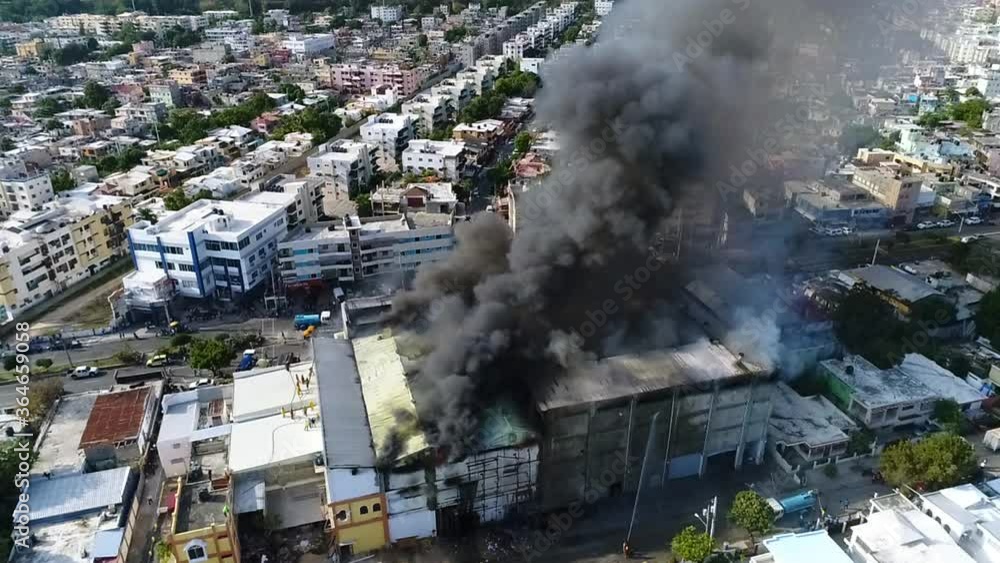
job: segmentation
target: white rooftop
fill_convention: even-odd
[[[262,417],[280,413],[282,408],[286,410],[294,409],[298,410],[311,404],[316,406],[318,395],[318,388],[311,364],[307,362],[291,365],[287,370],[284,365],[234,373],[234,388],[232,417],[235,422],[239,423]]]
[[[16,551],[12,561],[16,563],[93,563],[91,554],[96,542],[103,534],[118,530],[115,520],[104,520],[100,515],[48,524],[33,524],[30,531],[40,540],[29,550]]]
[[[768,550],[770,558],[762,561],[777,563],[852,563],[851,559],[823,529],[809,532],[782,534],[763,540],[764,547]],[[755,563],[757,558],[750,560]]]
[[[772,413],[769,423],[769,435],[775,442],[790,446],[805,444],[811,447],[816,447],[833,443],[839,443],[849,439],[848,432],[858,427],[851,418],[842,412],[823,396],[803,397],[783,382],[779,382],[776,387],[776,392],[771,395]]]
[[[984,398],[975,388],[923,355],[917,354],[907,354],[899,366],[884,370],[878,368],[860,356],[847,356],[842,360],[827,360],[820,363],[823,367],[854,390],[854,399],[870,408],[875,408],[943,398],[953,399],[961,405],[976,403]],[[852,373],[848,373],[850,366]]]
[[[38,457],[32,467],[32,473],[40,475],[46,472],[56,475],[70,473],[78,473],[82,471],[84,461],[83,456],[79,451],[79,445],[91,412],[98,396],[96,392],[71,395],[66,395],[61,398],[51,423],[41,438]]]
[[[866,547],[866,551],[874,558],[869,560],[881,563],[943,562],[950,563],[976,563],[974,559],[958,546],[946,531],[930,517],[916,509],[892,510],[872,513],[868,518],[868,522],[853,527],[853,536]]]
[[[464,151],[466,146],[464,142],[448,141],[435,141],[423,139],[410,140],[408,146],[404,152],[416,152],[438,154],[448,157],[454,157],[458,156]]]
[[[238,473],[257,470],[303,460],[323,452],[323,433],[319,418],[319,410],[315,408],[308,411],[308,417],[315,417],[317,422],[310,425],[309,418],[300,411],[296,411],[294,418],[280,414],[233,424],[230,436],[229,467],[233,473]]]
[[[257,226],[277,211],[272,206],[236,201],[203,199],[196,201],[184,208],[162,219],[155,225],[140,224],[132,229],[142,230],[151,235],[170,233],[185,233],[200,229],[206,229],[216,219],[223,216],[228,217],[229,221],[225,228],[215,230],[215,234],[227,234],[238,237]]]

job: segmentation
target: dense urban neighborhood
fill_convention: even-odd
[[[0,555],[10,563],[684,562],[693,563],[1000,563],[1000,0],[838,0],[458,0],[0,0],[0,513]]]

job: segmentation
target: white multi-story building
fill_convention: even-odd
[[[421,18],[421,29],[423,32],[436,30],[438,27],[438,18],[435,16],[425,16]]]
[[[126,104],[115,109],[116,117],[123,118],[127,120],[148,124],[160,121],[166,117],[166,107],[163,103],[157,102],[148,102],[150,103],[130,104]]]
[[[384,114],[370,116],[365,124],[361,126],[360,133],[362,141],[376,147],[382,168],[389,164],[398,166],[401,161],[402,154],[411,140],[415,138],[417,116],[408,114],[382,113]]]
[[[235,52],[241,53],[251,50],[255,44],[251,23],[235,22],[227,22],[227,25],[205,29],[205,37],[207,42],[212,43],[228,45]]]
[[[447,97],[451,103],[451,106],[457,111],[463,110],[476,95],[476,88],[474,82],[454,79],[446,79],[431,88],[430,91],[431,95],[438,95]]]
[[[162,218],[155,224],[143,220],[135,223],[128,231],[129,244],[136,270],[124,279],[126,289],[162,285],[164,279],[171,280],[178,294],[195,298],[219,297],[224,299],[241,296],[261,285],[270,275],[278,243],[287,233],[286,209],[280,205],[204,199],[193,203],[181,210]]]
[[[292,158],[300,157],[312,147],[311,134],[307,133],[290,133],[282,140],[273,140],[265,142],[252,151],[231,163],[236,178],[243,188],[257,188],[265,180],[265,176]]]
[[[244,202],[257,203],[282,207],[286,210],[287,228],[291,230],[304,223],[316,223],[323,213],[323,204],[324,196],[323,191],[324,183],[321,179],[312,177],[298,178],[292,175],[278,177],[268,186],[263,190],[250,193],[239,200]]]
[[[345,216],[340,222],[307,226],[296,231],[279,244],[279,271],[286,286],[324,282],[340,285],[350,284],[369,277],[415,269],[423,263],[438,261],[447,257],[453,247],[452,214],[416,213],[408,216],[400,215],[361,219],[356,216]]]
[[[29,171],[22,161],[15,159],[0,167],[0,214],[5,216],[20,211],[39,211],[45,203],[53,200],[54,193],[50,178],[46,171]]]
[[[451,141],[434,141],[421,139],[411,141],[402,156],[404,173],[431,174],[454,181],[459,181],[462,177],[466,159],[466,143]]]
[[[166,81],[162,83],[153,83],[148,86],[150,99],[154,103],[158,103],[167,108],[173,108],[179,106],[182,100],[179,85],[173,81]]]
[[[325,182],[324,195],[332,203],[341,200],[352,191],[368,185],[377,169],[377,156],[375,147],[364,142],[341,139],[320,146],[317,155],[309,157],[307,161],[311,176],[320,178]]]
[[[439,95],[431,96],[421,94],[402,104],[401,108],[403,113],[417,116],[416,130],[419,135],[428,135],[441,128],[450,120],[456,110],[448,97]]]
[[[477,65],[459,72],[455,75],[455,80],[458,81],[471,83],[475,89],[476,95],[480,95],[491,90],[496,78],[496,71],[490,67],[486,66],[481,67]]]
[[[318,54],[330,52],[335,49],[336,43],[336,37],[332,34],[327,33],[319,34],[289,35],[283,42],[284,48],[289,50],[292,54],[300,59],[313,57]]]
[[[597,16],[603,17],[609,14],[613,8],[614,4],[614,0],[595,0],[594,5],[594,9]]]
[[[371,6],[370,11],[372,19],[380,20],[387,23],[392,22],[397,22],[401,20],[403,16],[403,9],[402,5],[376,5]]]

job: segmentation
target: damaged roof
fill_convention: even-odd
[[[712,343],[707,340],[700,340],[694,343],[668,350],[611,357],[559,377],[536,395],[537,410],[543,413],[555,409],[608,400],[619,399],[661,390],[754,375],[768,375],[768,370],[735,355],[722,345]]]
[[[97,396],[78,446],[82,449],[95,445],[112,444],[137,438],[140,433],[145,413],[146,402],[151,389],[147,386],[132,390],[105,394]]]

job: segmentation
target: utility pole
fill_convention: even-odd
[[[710,537],[714,538],[714,535],[718,497],[715,495],[709,505],[704,508],[699,512],[694,514],[694,516],[705,528],[706,533],[708,533]]]
[[[880,239],[877,239],[877,240],[873,255],[870,266],[871,265],[875,265],[879,249],[880,243]]]
[[[71,368],[74,368],[75,366],[70,355],[68,346],[65,339],[62,339],[63,348],[65,353],[67,357],[68,362]]]
[[[632,532],[637,513],[640,496],[646,473],[646,467],[649,455],[654,439],[656,425],[660,412],[658,411],[654,414],[650,424],[649,433],[643,457],[637,489],[630,522],[625,542],[628,543],[631,537]]]

